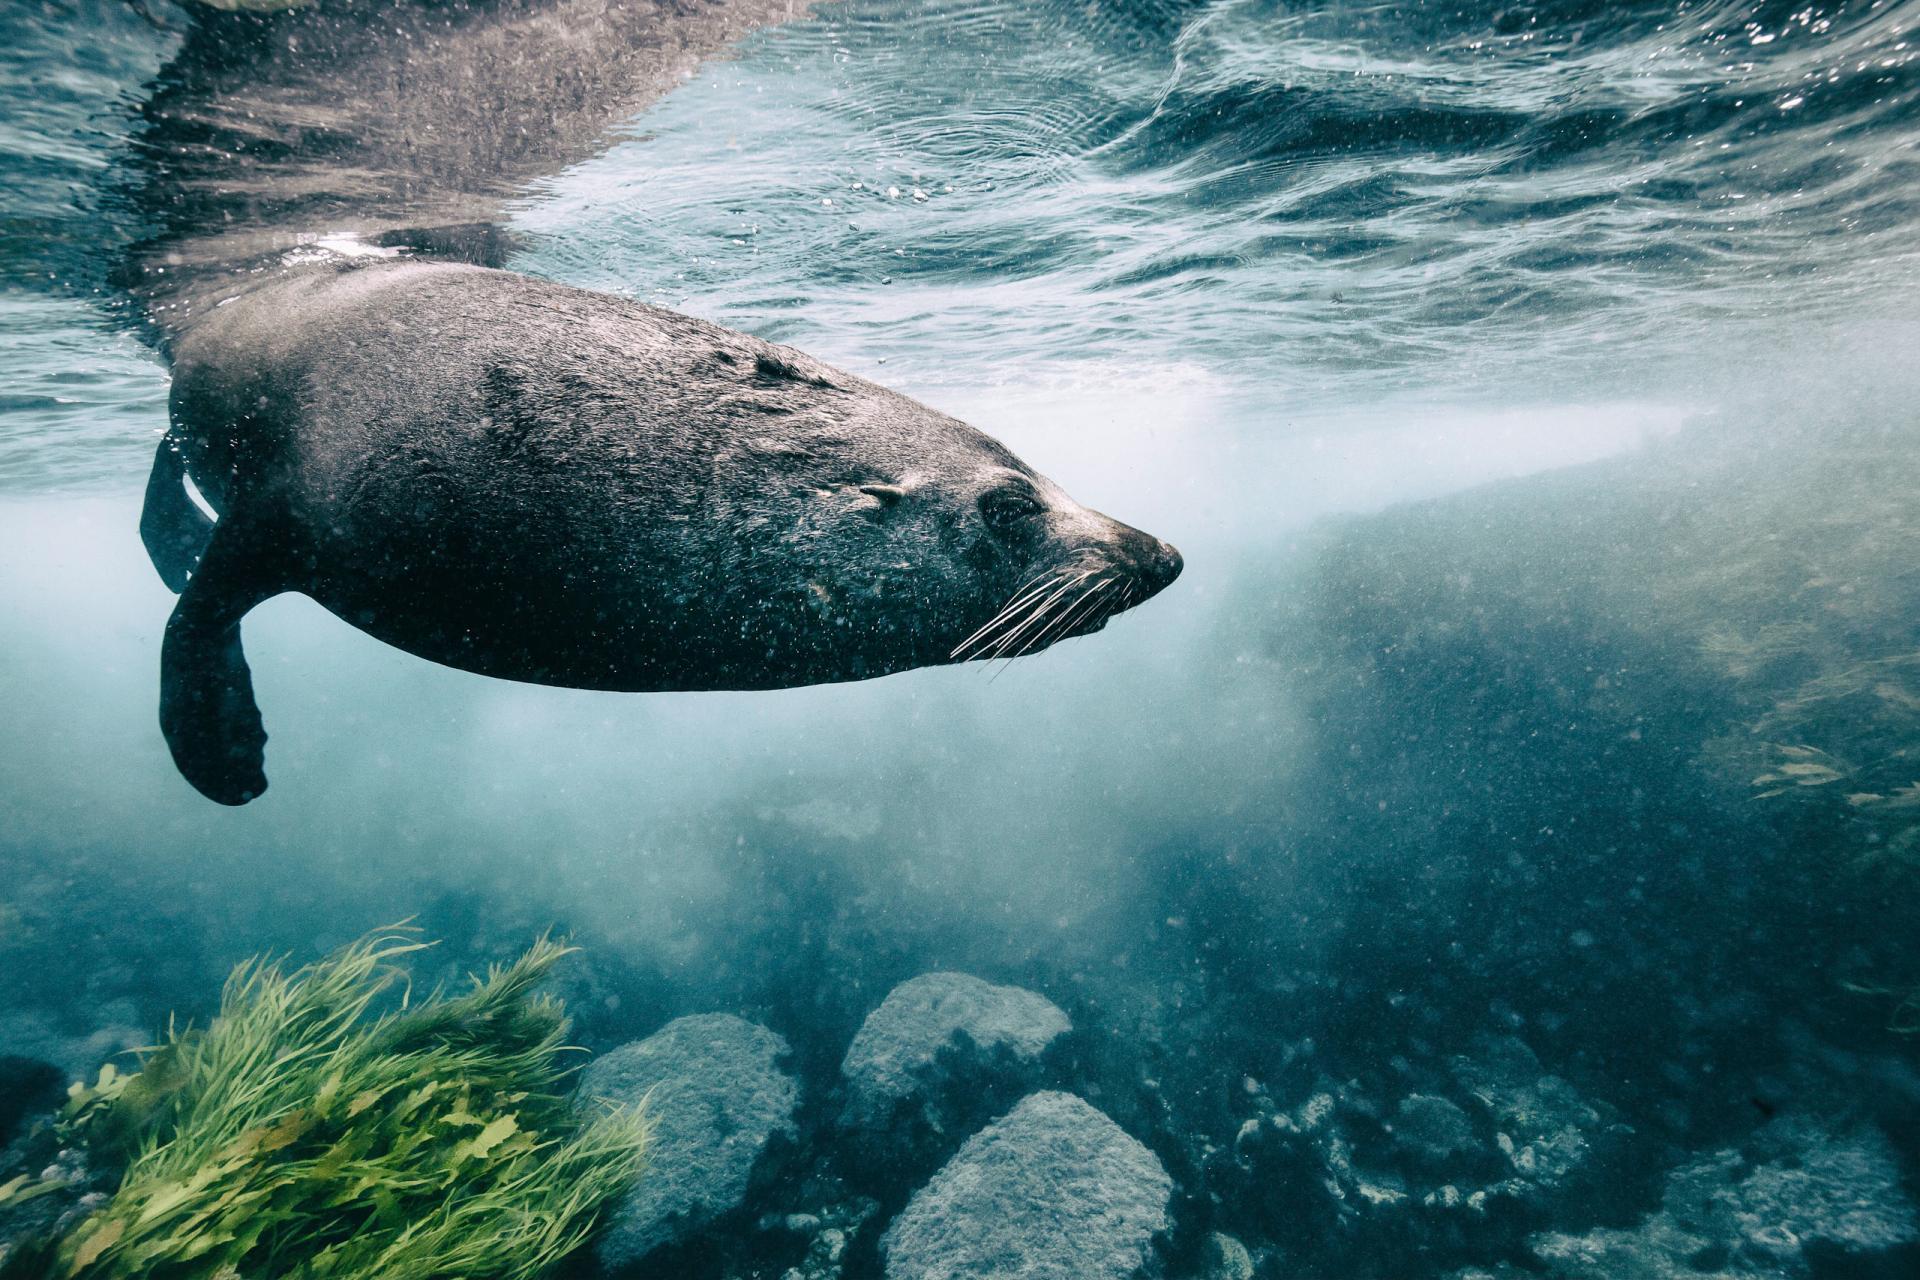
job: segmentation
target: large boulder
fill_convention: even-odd
[[[1153,1236],[1167,1229],[1172,1182],[1157,1158],[1100,1112],[1077,1097],[1056,1091],[1031,1094],[1005,1116],[968,1140],[950,1162],[913,1196],[882,1239],[886,1280],[1127,1280],[1148,1266]]]
[[[602,1055],[589,1066],[578,1089],[582,1106],[637,1104],[644,1098],[655,1123],[648,1167],[614,1214],[599,1246],[600,1261],[611,1271],[630,1265],[660,1246],[684,1237],[743,1205],[761,1159],[776,1139],[793,1140],[798,1087],[779,1064],[790,1051],[784,1039],[770,1030],[729,1015],[701,1015],[677,1019],[652,1036]]]
[[[868,1168],[884,1167],[890,1176],[923,1174],[952,1152],[961,1137],[1002,1112],[1017,1099],[1046,1083],[1046,1056],[1072,1030],[1068,1017],[1045,997],[1020,988],[994,985],[962,973],[934,972],[899,984],[861,1025],[842,1062],[844,1101],[842,1123],[856,1141],[871,1148]]]

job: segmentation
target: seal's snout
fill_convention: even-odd
[[[1170,544],[1158,539],[1151,539],[1154,548],[1141,570],[1141,576],[1152,592],[1157,593],[1173,583],[1180,575],[1184,567],[1184,561],[1179,551]]]
[[[1112,537],[1114,557],[1135,585],[1136,603],[1157,594],[1175,581],[1184,567],[1183,557],[1173,546],[1143,531],[1115,521]]]

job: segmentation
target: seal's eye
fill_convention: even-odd
[[[1031,492],[1023,488],[1003,488],[990,491],[982,496],[979,503],[983,518],[989,527],[997,531],[1009,531],[1023,520],[1041,513],[1044,509]]]

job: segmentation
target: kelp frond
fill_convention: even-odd
[[[626,1189],[641,1166],[648,1122],[634,1110],[579,1121],[561,1090],[565,1022],[560,1003],[533,990],[568,949],[544,938],[513,964],[494,968],[468,992],[375,1016],[375,1004],[404,977],[394,961],[424,946],[410,928],[379,932],[290,975],[264,958],[240,965],[226,986],[219,1015],[205,1030],[174,1033],[133,1077],[104,1072],[97,1089],[77,1091],[66,1118],[72,1132],[130,1159],[121,1187],[107,1204],[42,1251],[54,1275],[87,1280],[215,1280],[219,1277],[364,1280],[534,1280],[582,1243],[603,1206]],[[24,1274],[10,1257],[0,1274]]]

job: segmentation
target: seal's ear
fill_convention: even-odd
[[[860,492],[876,499],[884,506],[892,506],[903,498],[906,492],[902,486],[886,484],[859,485]]]

